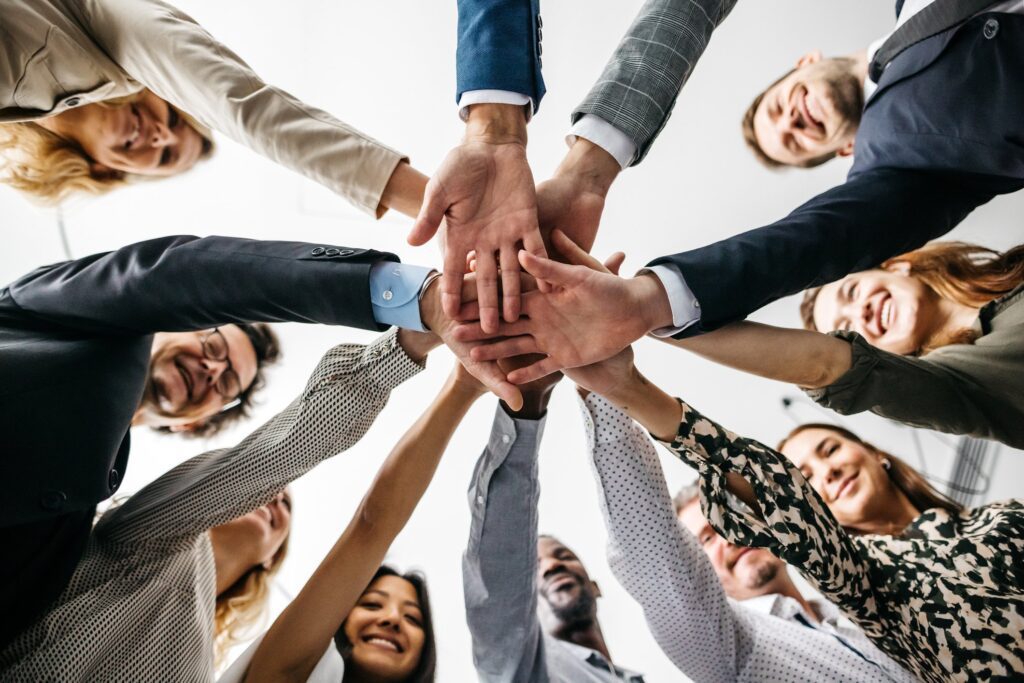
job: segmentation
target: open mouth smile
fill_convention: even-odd
[[[370,636],[366,636],[362,639],[364,643],[379,648],[398,653],[404,652],[404,648],[395,640],[386,636],[376,635],[372,635]]]

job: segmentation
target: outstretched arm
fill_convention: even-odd
[[[404,527],[429,484],[452,435],[473,403],[484,391],[483,387],[458,364],[434,401],[397,444],[383,464],[350,523],[298,595],[276,620],[263,639],[249,666],[245,681],[306,681],[345,618],[366,587],[394,539]]]

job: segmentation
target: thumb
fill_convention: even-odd
[[[428,242],[436,233],[448,207],[444,200],[443,193],[439,192],[434,184],[428,184],[421,209],[413,226],[407,238],[408,243],[414,246],[420,246]]]
[[[539,257],[525,250],[520,250],[518,255],[520,263],[527,272],[539,280],[544,280],[555,285],[568,285],[574,281],[577,267],[556,262],[544,257]]]
[[[551,240],[553,245],[570,264],[585,266],[590,269],[604,272],[605,268],[598,260],[590,255],[580,247],[560,229],[554,229],[551,234]]]
[[[604,265],[612,274],[617,275],[619,274],[619,270],[625,259],[626,255],[622,252],[615,252],[605,261]]]

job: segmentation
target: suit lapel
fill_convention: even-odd
[[[943,32],[907,49],[889,64],[883,73],[877,87],[865,105],[865,109],[875,101],[884,90],[897,83],[916,74],[934,62],[943,52],[960,26],[951,30]]]

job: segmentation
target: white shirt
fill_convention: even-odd
[[[328,647],[306,680],[306,683],[340,683],[344,678],[344,661],[333,642]],[[254,656],[266,633],[257,638],[231,665],[217,680],[217,683],[242,683]]]

